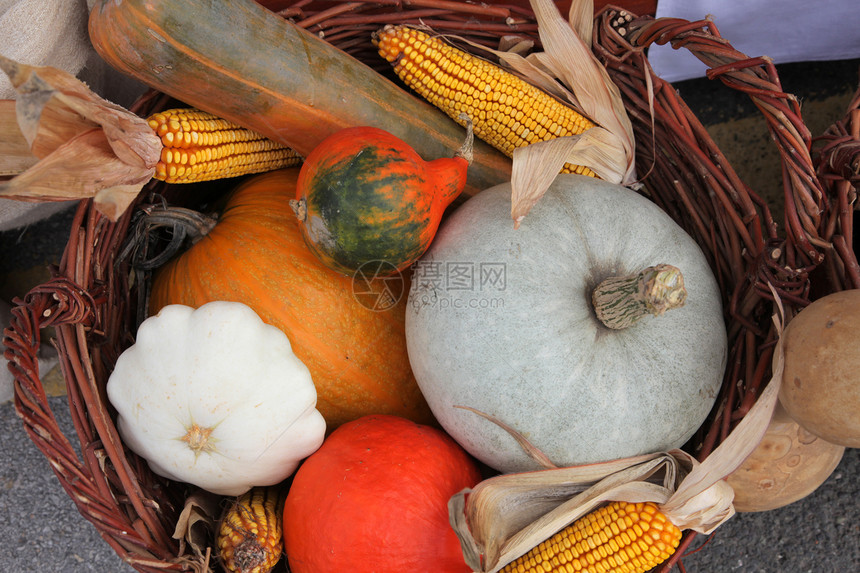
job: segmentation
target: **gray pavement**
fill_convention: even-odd
[[[0,555],[0,570],[9,573],[42,572],[46,573],[61,572],[75,573],[94,572],[101,573],[135,571],[126,565],[100,536],[95,528],[81,516],[53,473],[47,461],[26,434],[11,402],[0,405],[0,434],[3,438],[0,454],[0,539],[4,540],[5,550]],[[51,407],[67,432],[72,432],[72,424],[65,396],[51,398]]]

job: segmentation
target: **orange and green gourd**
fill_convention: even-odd
[[[297,184],[295,200],[291,203],[308,246],[326,266],[350,276],[365,264],[377,261],[386,262],[385,268],[400,271],[410,266],[426,251],[436,233],[445,209],[465,189],[467,168],[471,160],[472,131],[468,128],[465,142],[454,156],[425,161],[409,145],[387,131],[373,127],[356,127],[342,130],[330,136],[311,152],[302,165]]]

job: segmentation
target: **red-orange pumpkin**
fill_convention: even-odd
[[[457,536],[449,523],[447,504],[452,495],[479,482],[481,477],[475,462],[445,432],[392,416],[369,416],[339,427],[303,464],[295,475],[285,502],[283,525],[286,555],[293,573],[400,573],[408,571],[432,571],[436,573],[467,573],[472,570],[465,563]]]
[[[291,341],[295,353],[309,368],[318,393],[318,408],[325,418],[329,429],[368,414],[393,414],[428,424],[433,418],[412,374],[405,345],[405,295],[387,310],[373,309],[368,297],[354,291],[352,279],[324,267],[305,245],[288,202],[295,194],[298,167],[255,176],[245,181],[231,194],[216,226],[204,237],[186,251],[158,270],[153,279],[150,307],[152,315],[167,304],[177,303],[195,307],[214,300],[242,302],[253,308],[264,321],[283,330]]]
[[[472,141],[470,131],[462,149],[453,157],[440,157],[427,162],[403,140],[380,128],[361,126],[341,130],[327,137],[305,158],[297,183],[296,200],[292,202],[306,243],[325,265],[339,272],[350,275],[366,264],[375,261],[384,261],[393,272],[403,270],[412,264],[426,251],[437,231],[445,209],[464,189]]]

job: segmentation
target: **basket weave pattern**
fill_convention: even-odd
[[[638,173],[644,192],[698,240],[721,286],[729,336],[729,363],[717,408],[688,447],[700,458],[707,456],[751,407],[769,376],[775,333],[771,319],[775,294],[789,316],[818,296],[841,289],[860,288],[860,270],[852,245],[852,210],[860,177],[860,91],[847,117],[821,138],[818,153],[813,157],[813,141],[802,120],[797,99],[782,91],[774,66],[764,58],[749,58],[731,47],[712,22],[646,18],[619,19],[620,10],[609,6],[595,19],[594,50],[621,91],[635,131]],[[141,286],[120,256],[133,213],[112,224],[83,200],[76,212],[69,241],[54,278],[17,301],[12,324],[5,332],[6,355],[15,379],[15,407],[33,441],[50,461],[53,470],[78,509],[120,556],[141,572],[180,571],[199,566],[191,554],[181,555],[172,534],[186,492],[184,487],[158,477],[120,442],[105,395],[105,385],[118,355],[134,341]],[[709,76],[749,95],[767,121],[782,160],[786,221],[774,222],[769,206],[743,183],[675,90],[651,72],[644,50],[653,43],[688,49],[710,67]],[[262,3],[381,71],[388,71],[370,43],[370,33],[388,22],[421,22],[443,33],[451,33],[494,46],[502,35],[521,35],[540,43],[532,13],[522,6],[415,0],[383,0],[374,2],[271,1]],[[36,359],[41,329],[53,325],[77,436],[66,437],[57,424],[40,381]],[[164,103],[152,93],[134,109],[143,116]],[[658,570],[669,571],[694,537],[688,533],[675,556]],[[83,457],[76,455],[71,440],[78,439]]]

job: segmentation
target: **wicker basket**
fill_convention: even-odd
[[[853,103],[853,111],[823,138],[814,162],[811,137],[802,120],[797,99],[782,91],[774,66],[766,58],[750,58],[734,50],[710,21],[624,17],[625,11],[609,6],[597,15],[593,48],[621,90],[635,130],[639,176],[648,195],[696,239],[705,252],[723,292],[730,353],[722,392],[713,413],[687,448],[704,459],[748,411],[769,375],[775,333],[771,321],[774,291],[790,315],[819,296],[838,290],[860,287],[860,272],[852,243],[852,211],[860,170],[860,93]],[[140,280],[132,282],[127,262],[118,257],[133,217],[131,211],[115,224],[98,215],[89,201],[82,201],[73,220],[71,235],[55,277],[16,302],[13,321],[5,333],[6,355],[15,378],[15,406],[31,438],[49,460],[57,477],[82,514],[122,558],[142,573],[191,569],[194,556],[180,553],[173,530],[187,493],[185,486],[156,477],[141,459],[124,449],[105,398],[105,384],[118,355],[133,342],[141,296]],[[648,45],[668,43],[688,49],[710,67],[708,75],[750,96],[766,120],[782,160],[786,221],[774,222],[768,205],[742,182],[696,118],[669,84],[652,75],[646,55]],[[267,5],[365,62],[379,65],[368,36],[384,22],[422,21],[432,27],[492,45],[503,34],[519,34],[537,40],[534,20],[526,1],[513,0],[515,5],[391,1],[364,2],[270,1]],[[64,436],[54,417],[39,378],[36,356],[42,328],[53,326],[77,436]],[[658,570],[669,572],[694,537],[689,531],[674,557]],[[136,106],[142,115],[164,103],[152,94]],[[648,88],[653,89],[653,116],[649,106]],[[79,439],[82,457],[71,446]]]

